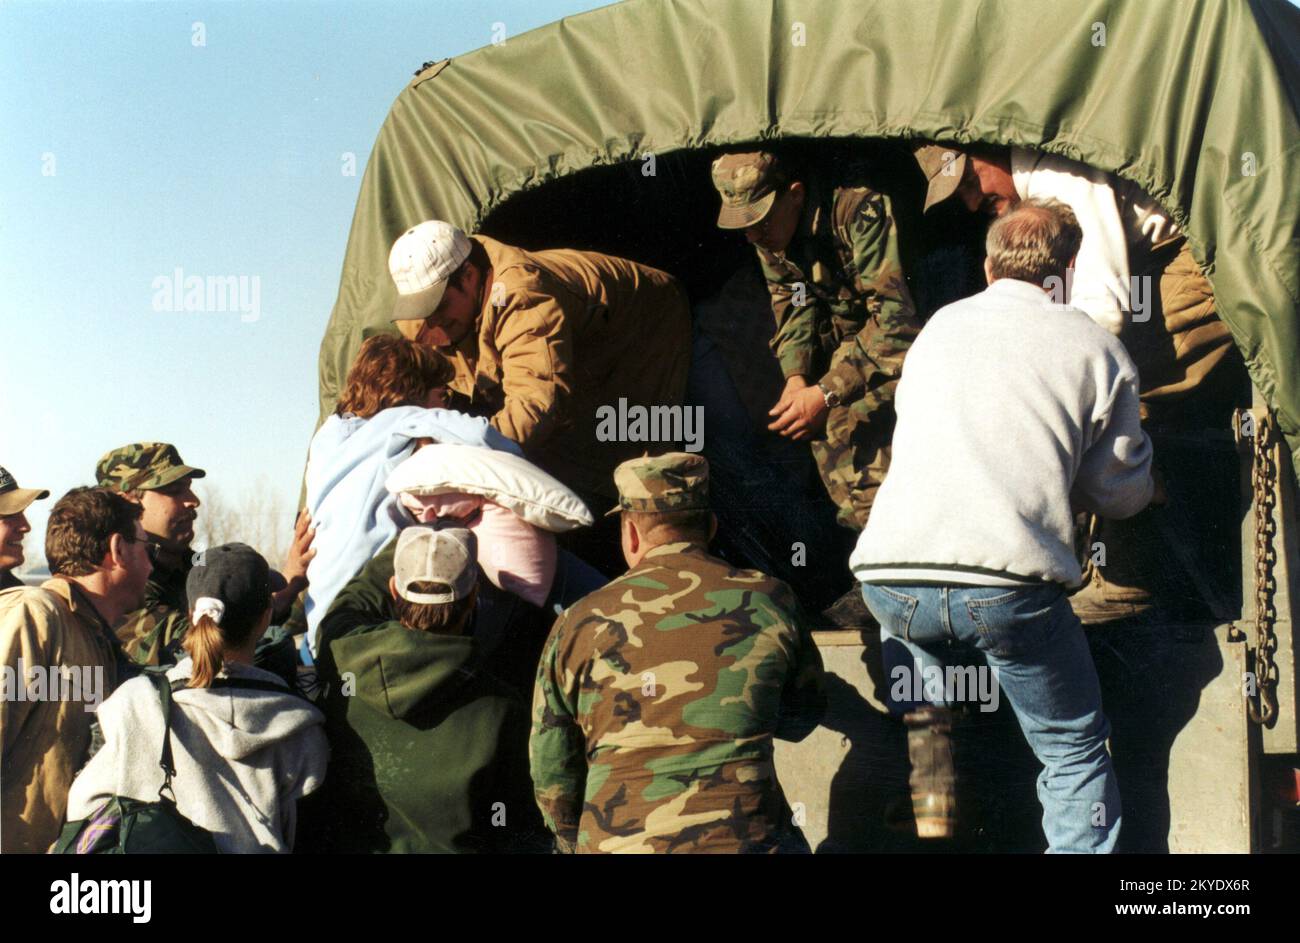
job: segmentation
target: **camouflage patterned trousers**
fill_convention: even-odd
[[[837,520],[842,526],[859,531],[864,528],[876,495],[889,467],[893,422],[892,411],[886,422],[882,416],[865,422],[856,415],[851,405],[832,408],[829,412],[824,438],[813,439],[811,449],[827,493],[838,508]]]

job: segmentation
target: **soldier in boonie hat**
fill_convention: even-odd
[[[45,489],[20,488],[12,475],[0,466],[0,590],[23,585],[11,572],[24,563],[23,537],[31,530],[24,513],[33,501],[49,497],[49,491]]]
[[[99,461],[96,468],[96,476],[99,486],[122,493],[163,488],[185,477],[202,478],[207,474],[203,469],[186,465],[173,445],[159,442],[142,442],[129,444],[109,451]]]
[[[625,511],[652,513],[710,509],[708,498],[708,462],[702,455],[683,452],[671,452],[659,456],[634,458],[623,462],[615,469],[614,478],[619,496],[619,504],[608,512],[606,516]]]
[[[761,222],[771,210],[779,193],[789,182],[777,156],[762,151],[726,154],[714,161],[712,167],[712,181],[723,200],[716,225],[723,229],[745,229]]]

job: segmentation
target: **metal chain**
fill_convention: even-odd
[[[1277,498],[1277,464],[1274,459],[1275,434],[1271,412],[1266,411],[1256,425],[1252,477],[1255,518],[1254,562],[1255,568],[1255,666],[1257,697],[1247,699],[1248,716],[1253,723],[1270,727],[1275,723],[1278,713],[1277,689],[1279,673],[1274,657],[1278,647],[1274,626],[1277,616],[1273,601],[1277,586],[1274,569],[1277,559],[1275,547],[1276,523],[1274,514]]]

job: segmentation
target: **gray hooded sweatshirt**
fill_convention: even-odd
[[[171,739],[176,773],[171,784],[180,813],[211,833],[222,853],[285,852],[292,850],[296,821],[296,800],[318,788],[324,779],[329,753],[320,710],[293,694],[233,688],[176,690],[173,695]],[[164,719],[159,694],[148,678],[134,678],[123,685],[97,709],[105,744],[82,770],[70,789],[67,816],[70,821],[91,817],[113,794],[155,802],[164,779],[160,764]],[[245,665],[230,664],[220,676],[284,684],[274,674]],[[166,674],[169,680],[189,678],[192,664],[188,656]]]

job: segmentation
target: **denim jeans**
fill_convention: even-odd
[[[983,655],[1001,693],[1009,701],[1030,746],[1044,767],[1037,788],[1049,852],[1106,853],[1113,851],[1121,823],[1120,795],[1106,743],[1111,728],[1103,713],[1098,678],[1081,625],[1061,588],[1052,584],[1030,587],[906,586],[863,584],[864,602],[880,624],[884,647],[920,663],[914,675],[936,677],[929,669],[945,667],[944,651],[956,645],[973,647]],[[932,703],[945,701],[941,696],[924,698]]]

